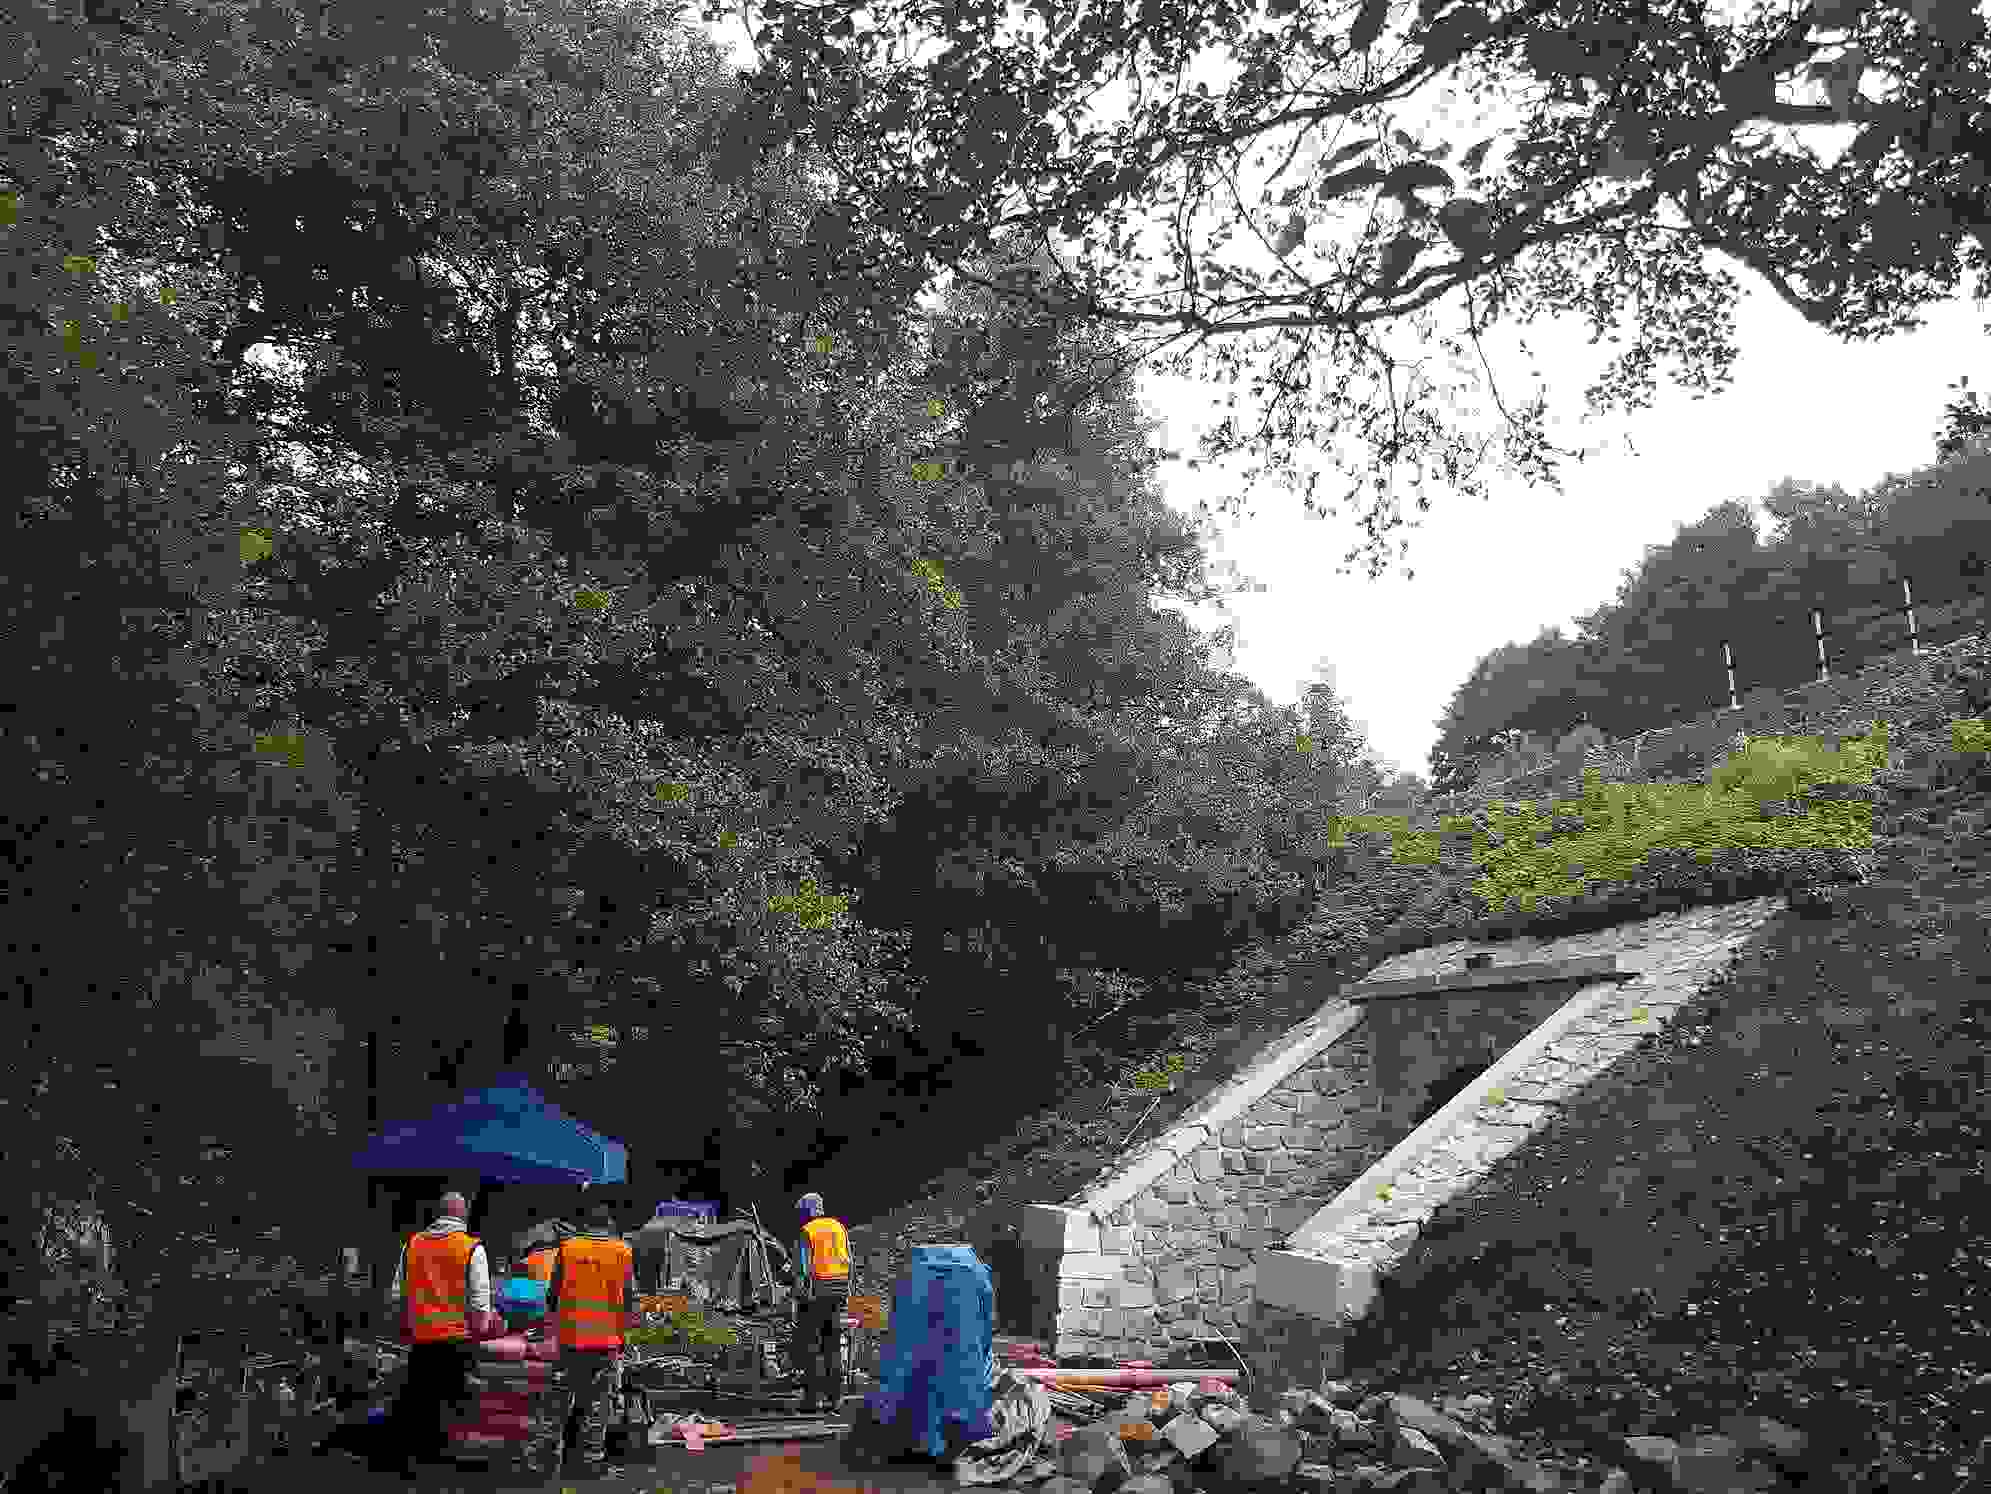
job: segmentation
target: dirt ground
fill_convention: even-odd
[[[273,1458],[256,1467],[238,1469],[229,1485],[248,1494],[266,1494],[332,1484],[352,1494],[411,1488],[456,1494],[509,1494],[513,1491],[654,1491],[658,1494],[783,1494],[808,1485],[817,1494],[923,1494],[927,1491],[958,1488],[949,1470],[931,1463],[913,1463],[860,1472],[845,1466],[837,1438],[798,1442],[710,1446],[696,1454],[682,1448],[654,1448],[654,1461],[611,1462],[607,1473],[595,1479],[566,1474],[542,1481],[517,1473],[478,1471],[451,1465],[419,1465],[414,1482],[370,1472],[362,1462],[335,1454],[309,1458]]]

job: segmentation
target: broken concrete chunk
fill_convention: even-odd
[[[1058,1448],[1058,1460],[1064,1474],[1082,1481],[1089,1487],[1109,1471],[1125,1476],[1131,1471],[1128,1456],[1116,1419],[1095,1423],[1078,1429]]]
[[[1243,1419],[1215,1455],[1214,1465],[1220,1478],[1243,1484],[1253,1484],[1285,1478],[1299,1463],[1302,1451],[1302,1439],[1289,1428],[1281,1426],[1272,1417],[1250,1416]]]
[[[1217,1442],[1219,1435],[1212,1425],[1201,1417],[1184,1415],[1171,1420],[1163,1430],[1162,1437],[1185,1458],[1193,1459]]]
[[[1423,1433],[1410,1426],[1398,1425],[1390,1433],[1390,1445],[1391,1461],[1400,1468],[1444,1470],[1447,1462],[1432,1440]]]
[[[1221,1435],[1229,1435],[1246,1419],[1245,1414],[1232,1407],[1215,1400],[1202,1406],[1198,1414],[1200,1418]]]

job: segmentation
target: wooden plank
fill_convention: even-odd
[[[1565,980],[1636,979],[1636,973],[1617,970],[1615,955],[1597,955],[1555,961],[1517,963],[1474,969],[1459,968],[1441,975],[1404,978],[1399,980],[1354,982],[1342,988],[1343,998],[1356,1002],[1461,991],[1524,987],[1551,981]]]

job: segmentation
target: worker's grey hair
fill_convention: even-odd
[[[441,1213],[459,1219],[467,1219],[468,1209],[468,1201],[463,1193],[451,1190],[443,1195],[440,1201]]]

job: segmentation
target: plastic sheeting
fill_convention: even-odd
[[[970,1246],[914,1246],[908,1268],[895,1293],[888,1341],[881,1356],[879,1388],[865,1397],[871,1421],[936,1459],[947,1457],[950,1445],[957,1449],[990,1438],[995,1430],[990,1418],[992,1369],[993,1291],[990,1273]]]
[[[752,1219],[736,1219],[722,1224],[659,1216],[625,1237],[632,1248],[639,1289],[648,1292],[685,1292],[702,1307],[731,1312],[747,1310],[754,1305],[771,1305],[786,1288],[790,1274],[790,1254],[784,1242],[765,1230],[757,1231]],[[772,1279],[763,1274],[762,1246],[768,1271]]]
[[[511,1277],[498,1283],[494,1295],[494,1309],[516,1325],[539,1321],[546,1316],[548,1283],[523,1277]]]
[[[984,1486],[1008,1482],[1035,1460],[1043,1448],[1050,1423],[1051,1405],[1045,1386],[1005,1368],[998,1373],[991,1388],[990,1420],[993,1430],[988,1437],[963,1450],[954,1461],[958,1484]]]

